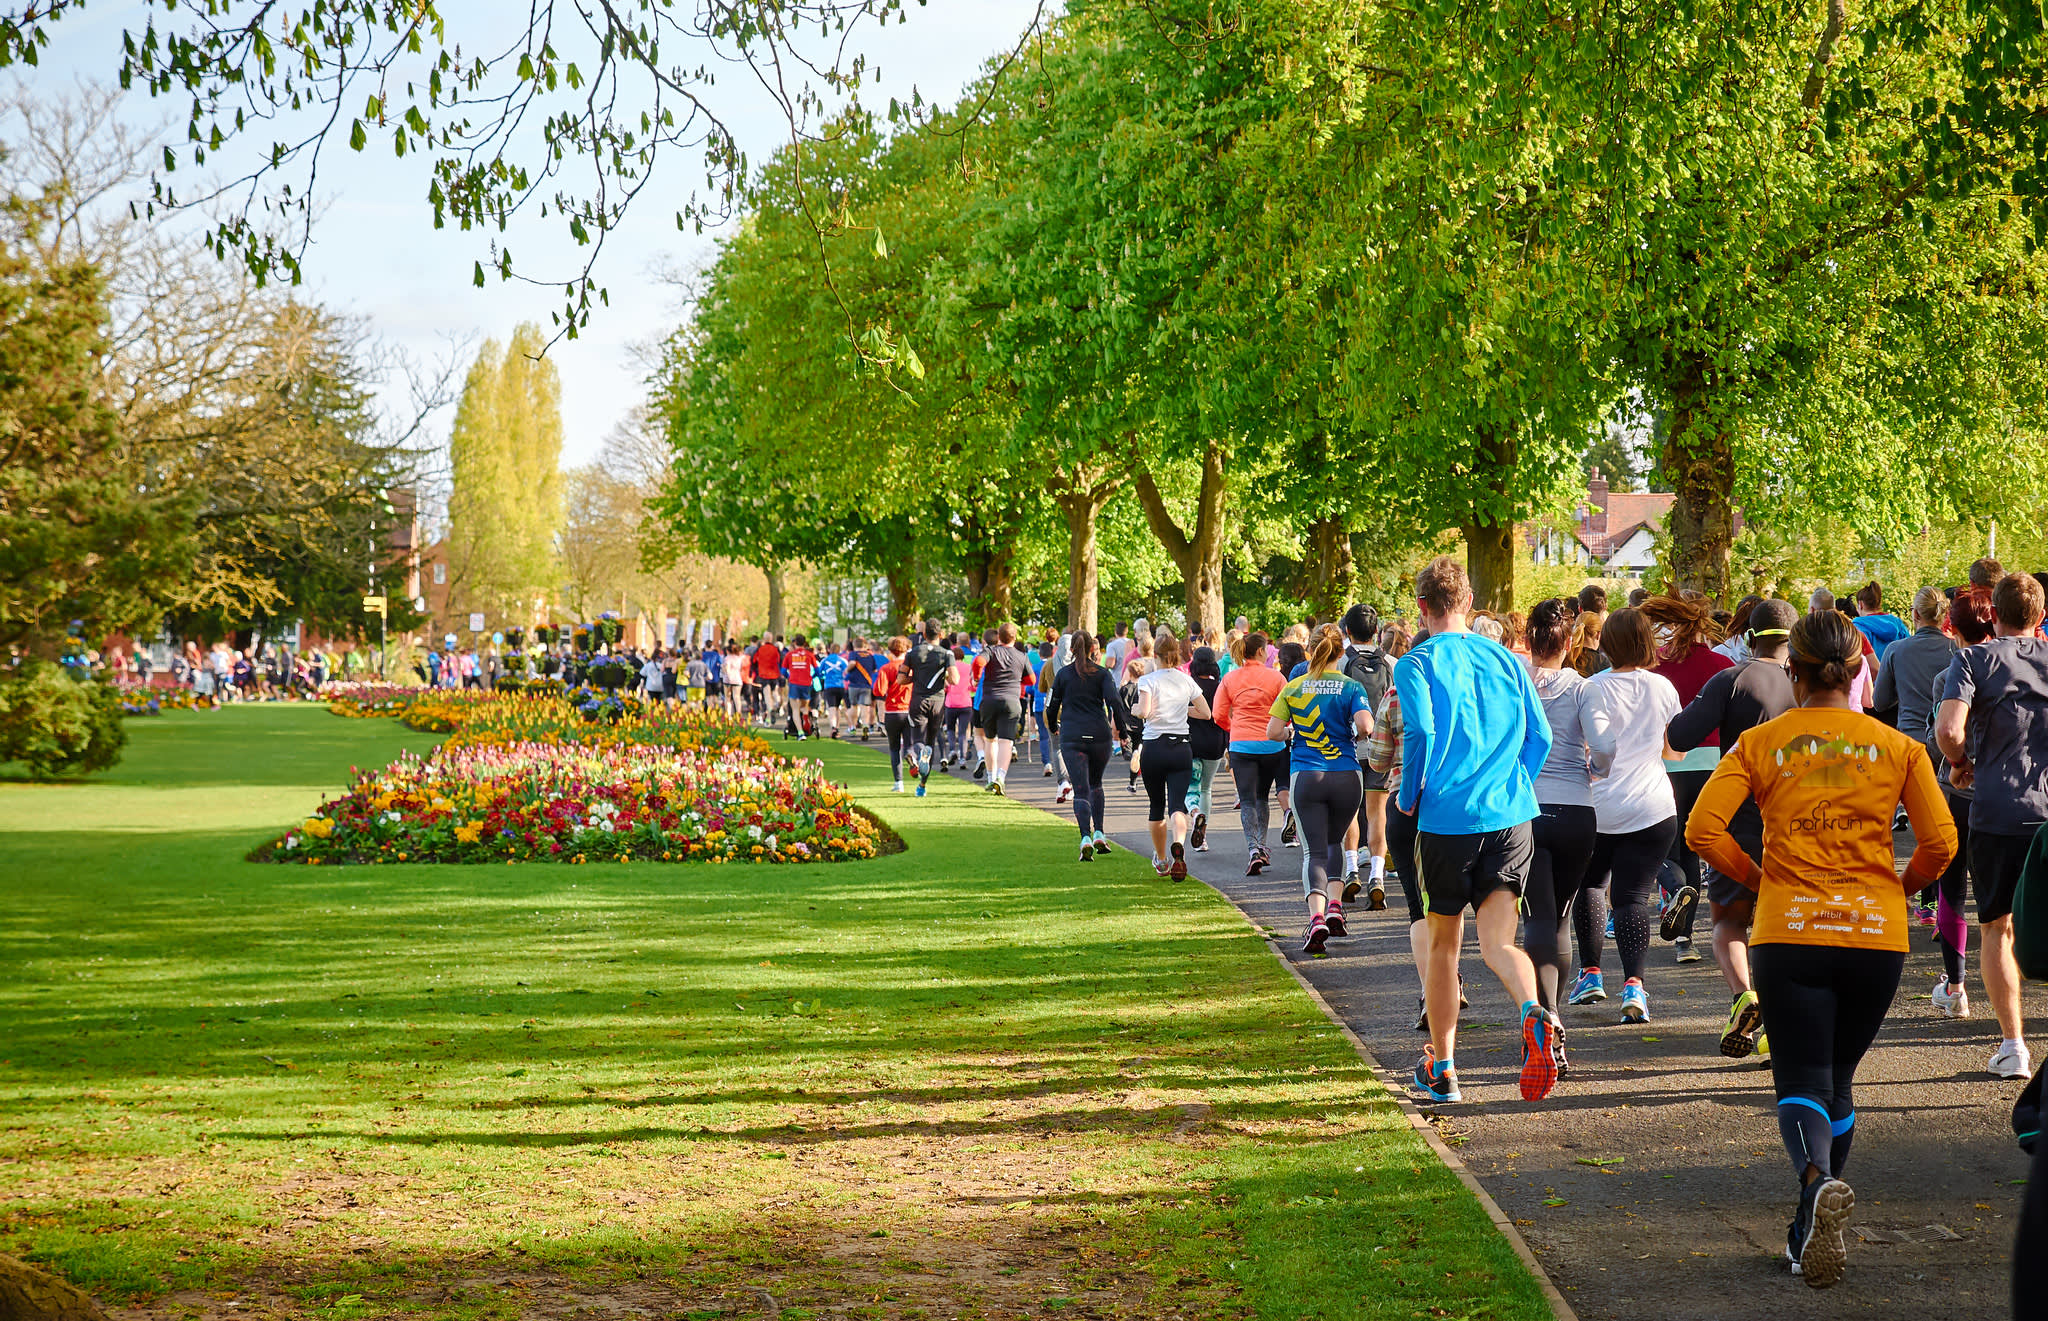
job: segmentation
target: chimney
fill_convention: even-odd
[[[1587,501],[1589,506],[1588,533],[1595,535],[1605,535],[1608,530],[1607,506],[1609,501],[1609,484],[1602,476],[1599,469],[1595,467],[1590,472],[1587,483]]]

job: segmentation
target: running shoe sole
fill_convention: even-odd
[[[1555,1087],[1559,1070],[1557,1054],[1557,1023],[1539,1009],[1523,1017],[1522,1040],[1524,1056],[1520,1074],[1520,1090],[1523,1100],[1533,1102],[1545,1099]]]
[[[1339,911],[1326,913],[1325,922],[1331,937],[1348,937],[1348,928],[1343,914]]]
[[[1329,935],[1327,926],[1321,923],[1313,923],[1304,939],[1303,952],[1311,955],[1323,952]]]
[[[1846,1244],[1843,1232],[1855,1206],[1855,1195],[1849,1185],[1839,1179],[1827,1178],[1816,1195],[1813,1212],[1813,1225],[1801,1252],[1799,1262],[1801,1276],[1810,1288],[1826,1288],[1840,1282],[1846,1270]]]
[[[1342,902],[1351,903],[1356,901],[1361,890],[1361,884],[1355,871],[1346,878],[1342,893]]]
[[[1112,851],[1110,843],[1105,839],[1098,839],[1094,842],[1097,853],[1105,855]]]
[[[1720,1040],[1720,1051],[1726,1057],[1738,1059],[1747,1057],[1756,1050],[1755,1035],[1762,1023],[1760,1003],[1753,1000],[1739,1011],[1733,1023]]]
[[[1261,875],[1269,864],[1269,859],[1262,854],[1254,853],[1248,861],[1246,875],[1251,876]]]
[[[1660,938],[1667,942],[1675,941],[1692,927],[1698,903],[1698,890],[1687,884],[1674,894],[1663,910],[1660,926]]]
[[[1079,862],[1086,863],[1093,861],[1094,851],[1091,845],[1087,843],[1083,843],[1080,847],[1079,856]]]
[[[1181,881],[1186,879],[1188,871],[1182,851],[1182,846],[1177,844],[1172,846],[1173,850],[1172,858],[1166,874],[1174,881]]]
[[[1384,911],[1386,907],[1386,893],[1384,883],[1376,880],[1371,884],[1368,893],[1367,911]]]
[[[1205,814],[1197,813],[1191,828],[1189,845],[1197,851],[1206,851],[1206,836],[1208,820]]]

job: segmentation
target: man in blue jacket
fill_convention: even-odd
[[[1453,1060],[1459,995],[1458,970],[1466,907],[1474,909],[1482,956],[1520,1007],[1523,1056],[1520,1084],[1523,1098],[1537,1101],[1550,1093],[1562,1065],[1562,1030],[1555,1017],[1538,1005],[1534,965],[1515,944],[1519,901],[1533,855],[1531,822],[1539,813],[1532,785],[1551,748],[1551,731],[1530,677],[1518,658],[1498,643],[1470,632],[1467,623],[1473,596],[1464,567],[1451,556],[1439,556],[1416,577],[1416,592],[1428,636],[1398,661],[1393,675],[1404,723],[1399,809],[1417,816],[1416,855],[1428,900],[1425,996],[1431,1043],[1415,1070],[1408,1092],[1435,1104],[1461,1100]]]

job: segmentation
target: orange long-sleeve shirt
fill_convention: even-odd
[[[1685,827],[1686,845],[1720,871],[1758,892],[1752,942],[1827,945],[1905,952],[1908,948],[1907,894],[1935,881],[1957,850],[1957,833],[1922,745],[1862,713],[1830,708],[1798,708],[1746,731],[1722,759],[1702,791]],[[1758,867],[1727,831],[1728,820],[1752,793],[1764,818],[1764,865]],[[1902,880],[1895,868],[1891,825],[1894,807],[1903,800],[1918,844]]]

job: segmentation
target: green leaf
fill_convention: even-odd
[[[877,259],[885,259],[888,255],[888,247],[882,230],[878,227],[875,232],[873,248],[874,254]]]

